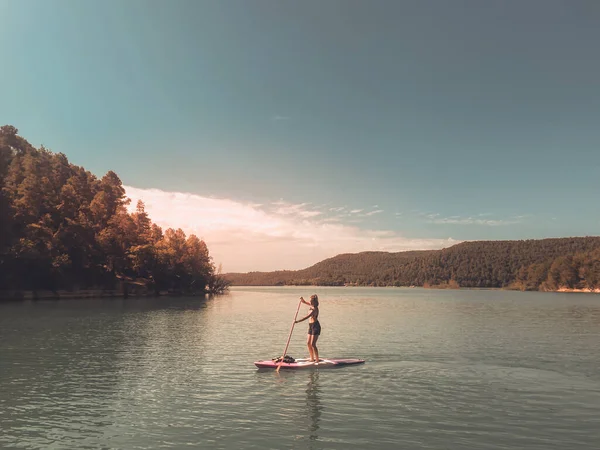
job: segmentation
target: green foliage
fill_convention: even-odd
[[[600,237],[594,237],[551,239],[514,241],[483,241],[462,243],[443,250],[390,253],[382,252],[366,252],[355,254],[343,254],[323,261],[309,268],[297,271],[258,272],[225,274],[226,278],[234,285],[348,285],[371,286],[422,286],[448,288],[466,287],[489,288],[508,288],[524,290],[600,289]]]
[[[82,168],[69,163],[65,155],[53,153],[43,148],[36,149],[20,136],[13,126],[3,126],[0,132],[0,291],[77,289],[94,288],[115,289],[119,283],[124,286],[129,283],[148,286],[159,292],[164,290],[185,293],[221,292],[227,288],[227,283],[215,284],[217,276],[206,244],[194,235],[186,236],[182,230],[169,229],[164,231],[150,220],[140,200],[133,215],[127,212],[128,199],[119,177],[110,170],[101,180]]]

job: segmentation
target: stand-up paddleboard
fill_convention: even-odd
[[[279,366],[283,369],[314,369],[337,368],[345,366],[361,364],[365,363],[365,360],[359,359],[320,359],[318,363],[312,362],[306,359],[297,359],[293,362],[286,362],[282,363],[271,360],[262,360],[254,362],[255,366],[261,369],[275,369]]]

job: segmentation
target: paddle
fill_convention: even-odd
[[[281,358],[281,361],[278,366],[276,370],[277,374],[279,372],[280,368],[284,361],[290,341],[292,334],[296,321],[299,310],[300,307],[302,303],[302,299],[300,299],[294,318],[285,348],[284,352]]]

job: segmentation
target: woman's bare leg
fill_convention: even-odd
[[[311,335],[308,335],[307,340],[307,345],[309,353],[310,361],[314,361],[315,359],[313,352],[313,345],[312,343],[315,336]]]
[[[319,335],[314,335],[311,343],[312,345],[312,352],[317,363],[319,362],[319,354],[318,349],[316,345]]]

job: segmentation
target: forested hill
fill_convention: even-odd
[[[235,285],[349,285],[372,286],[442,286],[461,287],[512,288],[526,290],[554,290],[562,288],[600,289],[600,237],[574,237],[533,240],[511,241],[486,241],[466,242],[441,250],[417,251],[393,253],[381,252],[366,252],[355,254],[343,254],[323,261],[306,269],[294,271],[235,273],[226,274],[225,278]]]
[[[52,152],[44,148],[36,149],[17,133],[17,128],[3,125],[0,129],[0,297],[9,297],[24,291],[57,290],[75,291],[89,289],[116,290],[121,288],[126,295],[130,287],[138,289],[144,287],[151,292],[169,291],[186,293],[211,291],[218,292],[225,287],[215,270],[206,244],[194,235],[186,236],[182,230],[168,229],[164,231],[149,219],[142,202],[138,202],[135,213],[127,212],[128,199],[119,177],[111,170],[100,179],[83,168],[70,163],[64,154]]]
[[[228,273],[223,276],[235,285],[341,285],[348,283],[354,283],[362,285],[369,285],[374,284],[374,280],[378,279],[380,273],[392,267],[398,266],[418,256],[424,256],[431,251],[416,251],[393,253],[372,251],[355,254],[341,254],[322,261],[308,268],[294,271],[255,272],[243,273]]]

